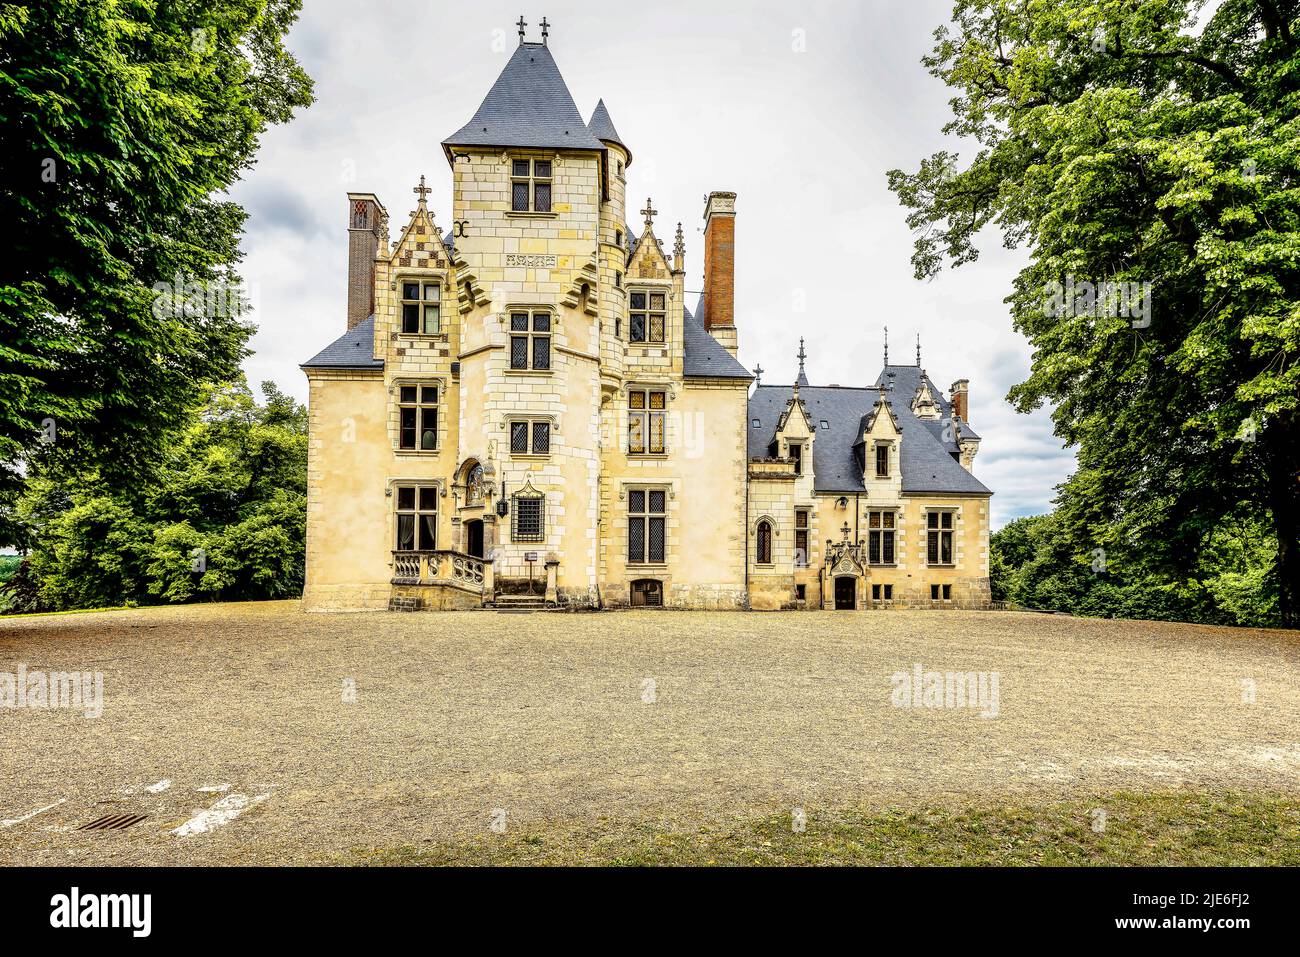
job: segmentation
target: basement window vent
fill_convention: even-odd
[[[752,421],[752,428],[757,429],[761,428],[761,423],[759,418],[753,418]]]

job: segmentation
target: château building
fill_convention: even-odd
[[[303,366],[310,385],[310,442],[305,607],[311,610],[453,609],[538,601],[572,608],[659,605],[682,608],[745,609],[981,606],[988,603],[989,490],[971,472],[980,440],[969,424],[967,381],[957,380],[946,396],[920,365],[885,364],[875,382],[856,388],[810,385],[801,341],[798,377],[789,385],[762,384],[738,360],[739,335],[765,335],[738,318],[734,281],[735,193],[711,191],[704,204],[703,291],[687,306],[687,259],[680,222],[669,240],[658,237],[653,203],[629,214],[625,183],[633,157],[602,100],[584,122],[545,42],[525,42],[521,43],[471,119],[442,143],[454,179],[450,215],[438,223],[421,176],[416,207],[393,240],[386,208],[373,193],[349,192],[347,329]]]

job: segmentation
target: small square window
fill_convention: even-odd
[[[513,163],[513,175],[525,177],[529,175],[529,164],[528,160],[515,160]]]
[[[761,422],[759,418],[755,418],[751,420],[752,424],[752,428],[757,429],[761,428]]]
[[[820,428],[823,430],[829,430],[829,425],[828,421],[824,419],[820,421]]]

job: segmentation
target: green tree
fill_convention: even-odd
[[[151,483],[123,483],[86,475],[35,473],[18,507],[31,544],[30,577],[39,582],[39,603],[28,599],[22,607],[46,606],[56,609],[211,600],[247,600],[289,597],[301,594],[304,572],[307,441],[306,410],[269,383],[263,385],[264,404],[258,404],[244,382],[205,390],[202,408],[191,409],[189,421],[169,431]]]
[[[154,466],[169,428],[186,419],[196,383],[234,379],[248,339],[236,271],[244,210],[215,198],[252,165],[260,133],[311,101],[311,82],[282,44],[301,0],[42,0],[36,3],[0,3],[0,220],[6,225],[5,255],[0,258],[0,540],[13,539],[11,502],[23,482],[25,462],[40,458],[67,470],[89,470],[108,478],[137,481]]]
[[[1014,323],[1035,348],[1031,373],[1008,397],[1023,412],[1050,401],[1057,434],[1078,449],[1078,467],[1057,500],[1062,532],[1076,557],[1097,546],[1173,582],[1191,577],[1224,522],[1268,516],[1274,549],[1269,574],[1286,624],[1300,625],[1300,440],[1295,429],[1300,388],[1300,144],[1297,0],[1226,0],[1195,30],[1202,3],[1179,0],[960,0],[925,64],[956,93],[948,133],[974,142],[974,153],[964,165],[951,151],[931,155],[916,172],[890,171],[889,178],[918,234],[913,261],[918,278],[977,258],[976,235],[987,225],[1001,229],[1007,246],[1027,246],[1032,257],[1008,297]],[[1149,312],[1134,318],[1061,291],[1071,281],[1150,283]]]

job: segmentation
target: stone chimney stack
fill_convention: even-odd
[[[955,381],[950,388],[952,410],[954,417],[968,422],[968,380],[963,379]]]
[[[375,195],[368,193],[349,193],[349,237],[348,260],[347,328],[351,329],[371,316],[374,311],[375,257],[381,246],[387,243],[387,213]]]
[[[702,324],[729,353],[735,356],[738,349],[738,339],[734,316],[734,268],[735,192],[714,191],[707,196],[705,209],[704,302]]]

